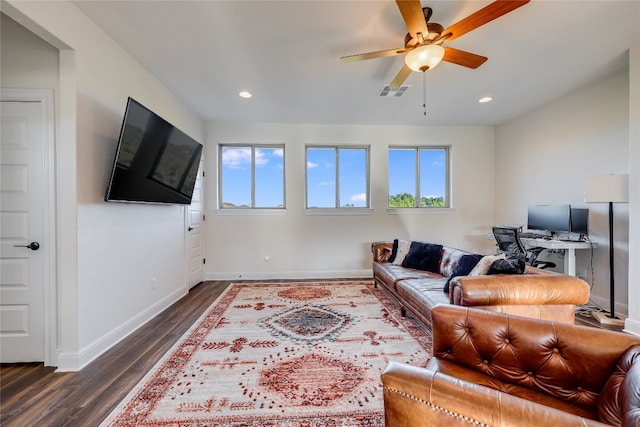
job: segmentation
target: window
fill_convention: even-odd
[[[449,185],[449,149],[445,147],[393,147],[388,150],[389,158],[389,208],[450,208]]]
[[[369,152],[368,147],[350,147],[322,146],[322,147],[306,147],[306,208],[369,208]]]
[[[219,189],[219,206],[224,209],[231,208],[285,208],[284,192],[284,145],[221,145],[219,155]]]

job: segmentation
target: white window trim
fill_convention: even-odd
[[[273,143],[220,143],[218,146],[218,174],[217,179],[218,183],[217,212],[228,211],[230,215],[246,215],[246,211],[276,211],[286,213],[287,206],[286,197],[286,148],[285,144]],[[241,148],[246,147],[251,148],[252,153],[251,176],[251,203],[255,204],[255,148],[281,148],[283,152],[283,208],[273,207],[248,207],[244,208],[234,207],[223,208],[223,193],[222,188],[223,184],[222,173],[222,150],[227,147],[232,147]],[[263,212],[260,215],[266,214]]]
[[[303,211],[307,215],[369,215],[373,214],[373,209],[365,207],[352,207],[348,208],[307,208]]]
[[[417,208],[416,206],[411,208],[387,208],[387,212],[391,215],[444,215],[451,214],[455,213],[455,208],[424,207]]]
[[[216,215],[223,216],[268,216],[287,215],[287,208],[217,208],[215,211]]]
[[[353,210],[358,210],[360,215],[365,214],[370,214],[371,209],[370,172],[370,167],[371,145],[339,145],[333,144],[321,145],[310,144],[305,146],[304,152],[305,154],[305,166],[304,209],[306,214],[318,214],[322,215],[333,214],[354,214]],[[336,161],[336,189],[335,199],[336,205],[339,205],[339,174],[340,168],[338,160],[339,156],[339,150],[357,149],[361,149],[365,150],[366,158],[365,180],[367,199],[367,206],[361,207],[308,207],[308,171],[307,166],[308,162],[308,158],[307,154],[309,149],[334,149]],[[329,214],[328,210],[334,211]]]
[[[387,148],[387,152],[392,149],[411,149],[416,151],[416,193],[413,197],[419,198],[420,186],[419,182],[420,178],[420,174],[419,153],[420,149],[425,149],[432,150],[443,149],[446,151],[445,192],[447,196],[448,206],[444,207],[430,207],[422,206],[398,208],[389,207],[389,200],[390,194],[388,177],[387,180],[387,210],[389,214],[444,214],[454,212],[452,189],[451,146],[439,145],[430,146],[422,145],[391,145]]]

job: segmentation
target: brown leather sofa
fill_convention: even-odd
[[[393,264],[389,262],[394,242],[382,241],[372,243],[373,262],[372,267],[375,284],[383,288],[399,303],[404,315],[407,310],[417,319],[431,328],[431,309],[439,304],[449,304],[474,307],[487,310],[515,314],[527,317],[571,323],[575,321],[575,305],[588,302],[590,292],[588,284],[579,278],[526,266],[525,274],[507,274],[453,277],[449,283],[450,290],[447,294],[443,290],[459,259],[468,252],[446,246],[442,247],[437,272],[425,271]]]
[[[609,426],[640,427],[640,338],[620,332],[540,320],[448,305],[435,307],[432,312],[433,326],[433,357],[424,369],[391,361],[382,374],[386,427],[455,426]]]

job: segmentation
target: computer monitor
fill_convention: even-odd
[[[571,208],[571,233],[579,234],[583,236],[588,236],[588,223],[589,209],[585,208]]]
[[[547,231],[553,233],[569,233],[571,230],[571,209],[569,204],[563,204],[559,205],[530,205],[528,208],[528,212],[527,229],[534,230]]]

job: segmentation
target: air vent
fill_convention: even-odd
[[[404,85],[400,86],[397,88],[392,88],[388,85],[385,85],[379,93],[380,98],[381,97],[400,97],[412,86],[408,85]]]

